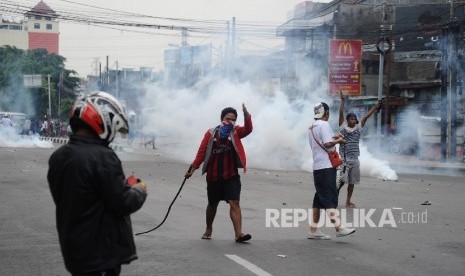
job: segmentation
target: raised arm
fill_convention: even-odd
[[[344,122],[344,102],[345,98],[341,90],[340,95],[341,102],[339,112],[339,126],[341,126]]]
[[[245,103],[242,104],[242,105],[244,117],[248,117],[250,115],[245,105]]]
[[[380,108],[381,104],[381,101],[378,101],[377,104],[372,107],[365,116],[361,119],[360,123],[361,127],[363,127],[369,117],[379,108]]]
[[[244,126],[239,126],[235,127],[235,129],[241,139],[245,137],[251,133],[253,129],[253,126],[250,113],[248,111],[244,103],[242,105],[244,116]]]

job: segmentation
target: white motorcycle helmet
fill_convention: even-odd
[[[123,106],[116,98],[106,92],[96,91],[97,92],[92,92],[77,99],[71,111],[70,119],[79,118],[91,128],[100,138],[108,143],[111,143],[115,137],[116,133],[120,133],[124,136],[128,134],[129,130],[128,119]]]

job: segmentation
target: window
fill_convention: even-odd
[[[52,24],[46,24],[46,29],[48,30],[52,30]]]
[[[43,18],[40,16],[35,16],[36,21],[37,20],[41,20]]]
[[[40,23],[34,23],[34,29],[40,29]]]

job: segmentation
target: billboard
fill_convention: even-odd
[[[35,88],[42,87],[42,76],[40,75],[23,75],[23,84],[25,88]]]
[[[361,95],[361,76],[362,40],[332,39],[329,42],[329,54],[328,56],[329,60],[328,64],[329,68],[328,72],[329,92],[330,95],[335,95],[341,92],[347,95]]]

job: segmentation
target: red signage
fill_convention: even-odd
[[[356,40],[333,39],[329,41],[329,71],[328,69],[329,94],[332,95],[338,94],[342,92],[346,95],[361,95],[361,69],[362,47],[362,40]]]

